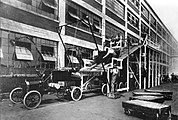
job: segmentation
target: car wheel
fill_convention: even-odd
[[[23,102],[26,108],[30,109],[34,109],[38,107],[40,105],[41,101],[41,95],[38,91],[34,90],[30,91],[25,95]]]
[[[16,87],[18,88],[14,88],[10,93],[9,97],[12,103],[18,104],[16,103],[21,103],[23,98],[23,92],[21,87]]]
[[[107,84],[103,84],[101,90],[101,91],[103,95],[107,95]]]
[[[71,96],[72,100],[76,101],[80,100],[82,96],[82,92],[80,88],[81,87],[74,87],[71,92]]]

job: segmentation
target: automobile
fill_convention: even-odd
[[[14,88],[10,93],[10,100],[14,103],[23,103],[27,109],[34,109],[38,107],[40,105],[42,98],[43,95],[46,94],[56,93],[57,97],[60,98],[66,96],[70,96],[72,100],[76,101],[80,100],[82,96],[82,92],[80,86],[81,79],[79,75],[75,74],[76,73],[71,70],[54,70],[48,75],[44,74],[38,75],[40,76],[32,80],[25,79],[25,84],[22,85],[22,86]]]

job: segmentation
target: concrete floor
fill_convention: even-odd
[[[41,105],[37,108],[33,110],[27,110],[24,106],[23,104],[12,104],[9,99],[6,99],[1,102],[0,103],[0,120],[136,120],[147,119],[142,116],[133,115],[129,116],[125,114],[124,115],[124,111],[122,107],[122,101],[124,101],[128,100],[132,96],[132,92],[125,92],[124,94],[123,92],[121,97],[117,99],[110,99],[105,96],[104,96],[99,93],[88,93],[84,94],[81,100],[76,102],[72,101],[64,100],[58,100],[56,96],[52,95],[45,95],[43,98]],[[171,105],[172,109],[172,114],[174,115],[173,120],[178,120],[178,117],[174,116],[178,114],[178,83],[170,83],[168,84],[163,84],[163,85],[152,88],[153,89],[164,89],[168,90],[173,91],[173,100],[163,102],[166,104]],[[141,90],[135,90],[138,91],[143,91]]]

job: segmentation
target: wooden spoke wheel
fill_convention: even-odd
[[[71,92],[71,96],[72,100],[76,101],[80,100],[82,96],[82,92],[80,88],[81,87],[73,87]]]
[[[107,84],[103,84],[101,90],[101,91],[103,95],[107,95]]]
[[[16,103],[21,103],[23,98],[23,92],[21,87],[16,87],[18,88],[14,88],[10,93],[9,97],[12,103],[18,104]]]
[[[34,90],[30,91],[25,95],[23,102],[26,108],[30,109],[34,109],[38,107],[40,105],[41,101],[41,95],[38,91]]]

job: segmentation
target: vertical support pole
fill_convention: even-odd
[[[154,87],[154,63],[155,65],[154,60],[154,51],[152,51],[152,57],[151,55],[152,59],[152,87]]]
[[[129,72],[129,57],[127,57],[127,91],[129,91],[129,83],[130,85],[129,80],[130,77]]]
[[[155,53],[156,57],[155,55],[156,59],[155,63],[156,61],[155,65],[156,69],[155,70],[155,86],[159,85],[158,84],[158,76],[157,78],[158,74],[157,70],[158,72],[158,67],[157,56],[157,52],[155,50],[156,55]]]
[[[147,66],[146,66],[147,61],[146,61],[146,56],[147,56],[147,48],[146,45],[144,45],[144,53],[146,54],[144,55],[144,69],[147,71],[148,69],[146,68]],[[146,77],[144,77],[144,89],[146,89],[146,85],[147,85]],[[148,76],[147,74],[146,76]],[[148,74],[148,73],[147,73]]]
[[[148,71],[148,88],[150,88],[150,49],[148,49],[148,64],[149,62]]]
[[[102,17],[102,48],[104,51],[104,47],[105,45],[104,46],[105,40],[105,33],[106,29],[105,25],[106,21],[105,22],[105,17],[106,16]],[[103,15],[106,15],[106,1],[104,0],[102,0],[102,6],[103,4],[102,11]]]
[[[141,69],[141,65],[142,64],[141,61],[142,63],[141,58],[142,51],[140,46],[139,58],[139,62],[138,60],[139,64],[139,89],[142,89],[142,78],[141,71],[142,73]]]

